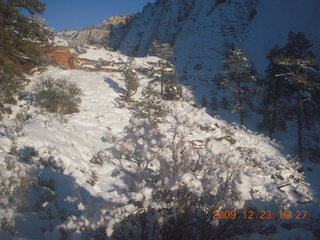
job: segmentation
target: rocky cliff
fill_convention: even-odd
[[[118,35],[124,34],[129,26],[132,16],[127,15],[125,16],[117,16],[111,17],[103,21],[102,24],[90,26],[82,30],[64,30],[58,33],[57,32],[57,36],[68,41],[70,46],[80,46],[84,44],[95,45],[100,46],[104,46],[106,47],[110,45],[109,42],[113,30],[117,31]]]
[[[175,51],[175,62],[180,75],[204,79],[212,78],[213,73],[219,73],[224,56],[224,50],[231,44],[243,49],[256,66],[259,73],[263,73],[266,66],[265,57],[270,49],[276,44],[281,45],[285,43],[289,30],[304,32],[314,45],[314,52],[320,53],[319,28],[316,23],[320,21],[318,10],[320,6],[320,0],[215,0],[159,0],[144,7],[143,11],[134,17],[124,37],[120,38],[116,34],[112,35],[111,43],[115,42],[114,38],[118,41],[117,45],[110,45],[125,54],[137,56],[143,56],[148,55],[151,43],[154,39],[171,44]],[[193,71],[201,67],[201,71]]]

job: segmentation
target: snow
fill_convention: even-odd
[[[231,124],[207,114],[205,108],[199,109],[193,106],[193,101],[171,102],[164,103],[168,113],[160,124],[155,137],[144,120],[132,118],[136,109],[119,101],[119,95],[124,92],[124,84],[119,73],[89,72],[78,70],[65,70],[55,67],[49,67],[46,71],[29,76],[31,83],[26,90],[32,91],[32,86],[42,77],[64,78],[79,85],[83,94],[79,113],[62,116],[46,113],[26,100],[21,100],[15,111],[31,115],[15,133],[18,152],[25,155],[28,149],[34,149],[37,153],[26,157],[28,160],[19,164],[20,169],[32,168],[37,181],[42,183],[42,189],[33,189],[28,198],[33,205],[17,219],[15,236],[11,239],[58,239],[60,228],[73,232],[72,239],[81,239],[81,228],[107,226],[106,232],[108,236],[112,236],[113,226],[131,213],[137,211],[137,207],[129,203],[132,200],[142,201],[147,207],[151,202],[155,190],[143,181],[135,191],[132,199],[128,198],[129,194],[128,185],[121,177],[121,167],[113,152],[108,152],[107,149],[121,149],[123,143],[128,152],[135,150],[134,146],[141,144],[144,157],[152,160],[148,171],[154,174],[162,165],[152,161],[155,152],[165,159],[172,159],[172,153],[168,149],[175,144],[183,143],[189,152],[185,159],[191,162],[203,156],[215,170],[209,176],[205,171],[196,175],[190,168],[166,177],[166,185],[171,191],[183,185],[199,196],[206,191],[215,194],[219,191],[218,184],[227,180],[231,173],[237,180],[234,186],[240,197],[232,205],[238,209],[244,208],[247,202],[271,202],[286,209],[292,207],[300,207],[299,202],[307,202],[319,198],[317,179],[318,167],[313,165],[314,172],[305,173],[312,181],[311,189],[306,181],[303,173],[299,172],[300,164],[282,154],[280,150],[281,146],[273,142],[263,135],[259,135],[236,124]],[[126,61],[126,57],[119,53],[90,46],[87,52],[78,57],[96,61],[102,60],[119,62]],[[7,132],[9,128],[16,129],[13,114],[0,127],[0,165],[4,162],[6,155],[14,143]],[[157,62],[158,58],[149,56],[142,58],[135,58],[136,67],[150,67],[149,62]],[[0,206],[0,214],[12,219],[16,213],[11,209],[2,209],[1,204],[6,205],[7,199],[3,199]],[[128,145],[130,135],[126,135],[128,126],[137,126],[133,134],[137,140],[134,145]],[[0,172],[2,178],[18,178],[22,173],[7,171]],[[108,219],[108,213],[120,211],[122,219]],[[146,76],[139,74],[142,89],[150,79]],[[100,165],[90,162],[95,157],[103,161]],[[316,206],[307,206],[311,209],[319,209],[319,202],[315,202]],[[136,101],[141,95],[141,88],[135,97]],[[4,232],[0,232],[1,236],[7,236]],[[255,207],[264,206],[259,203]]]
[[[216,155],[222,154],[226,152],[227,150],[227,148],[225,144],[221,142],[215,141],[211,141],[207,143],[206,150],[211,152]]]
[[[78,55],[80,59],[83,59],[97,61],[101,60],[105,61],[114,62],[115,64],[119,64],[127,62],[129,57],[118,52],[111,51],[103,48],[100,48],[92,46],[88,46],[86,53]],[[159,60],[159,58],[152,56],[146,56],[148,57],[134,58],[134,66],[137,68],[141,67],[145,67],[151,64],[147,64],[149,63],[157,63]]]
[[[57,37],[55,37],[52,42],[54,45],[54,46],[61,47],[68,47],[69,45],[69,43],[65,40],[61,38]]]

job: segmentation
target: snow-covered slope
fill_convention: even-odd
[[[166,0],[147,5],[142,12],[136,15],[125,38],[121,42],[118,49],[124,53],[140,56],[147,55],[153,40],[171,43],[175,51],[175,60],[177,68],[181,75],[186,75],[190,78],[194,76],[199,76],[201,80],[211,80],[214,73],[219,72],[224,56],[224,48],[230,44],[244,49],[249,58],[253,60],[260,74],[265,70],[266,64],[265,58],[271,48],[276,44],[283,45],[287,37],[289,31],[304,32],[314,45],[314,52],[319,53],[320,47],[318,23],[320,19],[318,12],[320,5],[319,0],[308,0],[304,1],[296,0],[235,0],[223,1],[201,0]],[[203,67],[201,71],[191,71],[197,63]]]
[[[218,194],[219,186],[230,178],[229,173],[236,178],[231,192],[237,192],[237,201],[232,203],[235,210],[244,207],[248,201],[258,208],[266,207],[265,202],[286,208],[293,206],[305,209],[305,204],[312,200],[313,194],[304,178],[300,164],[279,152],[279,146],[265,137],[248,131],[237,125],[229,125],[224,121],[211,117],[202,109],[198,109],[185,102],[171,102],[163,103],[167,110],[166,117],[156,130],[141,129],[141,123],[148,124],[145,120],[135,120],[129,121],[136,109],[121,102],[118,96],[124,92],[124,83],[119,73],[99,72],[88,72],[77,70],[64,70],[50,66],[47,71],[31,76],[32,84],[42,77],[64,78],[79,85],[83,93],[80,112],[63,116],[45,113],[26,99],[21,100],[13,115],[5,120],[0,129],[0,151],[1,177],[8,177],[18,183],[25,169],[29,168],[32,173],[34,184],[31,188],[27,203],[23,208],[13,211],[5,196],[1,195],[0,210],[1,216],[10,220],[17,216],[16,226],[11,228],[11,233],[0,231],[1,239],[57,239],[67,236],[71,239],[88,239],[98,233],[102,236],[112,236],[115,219],[112,219],[112,210],[125,208],[129,213],[135,209],[129,204],[131,200],[128,196],[140,199],[143,194],[153,195],[153,190],[141,188],[142,192],[129,193],[127,183],[119,172],[123,167],[113,150],[130,140],[130,131],[138,142],[130,142],[135,146],[142,141],[149,141],[153,144],[152,151],[161,145],[156,154],[166,160],[169,165],[173,161],[169,146],[182,146],[181,151],[189,151],[187,156],[188,162],[193,163],[202,156],[208,166],[212,165],[211,174],[202,171],[198,176],[184,166],[183,172],[167,176],[167,186],[168,190],[184,185],[195,193],[203,193]],[[115,52],[109,52],[105,55],[95,48],[90,48],[84,57],[93,60],[99,60],[102,55],[110,56],[104,60],[126,57]],[[141,88],[135,98],[139,99],[141,90],[150,79],[143,74],[139,74]],[[135,59],[138,66],[146,65],[153,57]],[[149,147],[145,146],[145,157],[154,159],[152,153],[147,151]],[[166,172],[165,165],[161,165],[160,172]],[[17,161],[16,168],[8,162]],[[133,126],[140,127],[140,131],[134,131]],[[157,164],[152,162],[153,170],[157,169]],[[4,189],[8,183],[3,182]]]

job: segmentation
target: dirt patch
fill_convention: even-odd
[[[77,69],[78,67],[78,61],[77,56],[71,53],[70,48],[66,47],[56,47],[54,48],[49,48],[45,50],[45,53],[47,57],[54,59],[57,63],[58,65],[66,67],[68,69]]]

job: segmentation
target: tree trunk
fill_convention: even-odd
[[[271,140],[273,138],[273,134],[275,131],[277,118],[276,117],[277,110],[278,96],[278,87],[276,84],[275,88],[275,92],[273,106],[272,116],[271,123],[269,130],[269,136]]]
[[[243,125],[244,123],[244,112],[242,98],[240,83],[240,82],[239,78],[237,81],[238,93],[238,102],[241,107],[240,112],[239,110],[240,118],[240,124]]]
[[[240,112],[240,124],[243,125],[244,125],[244,112],[242,109]]]
[[[162,75],[161,80],[161,96],[163,100],[164,97],[164,80]]]
[[[164,96],[164,81],[165,69],[166,65],[165,67],[165,62],[161,61],[160,62],[160,75],[161,91],[161,96],[163,100]]]
[[[125,97],[125,102],[129,102],[127,101],[131,100],[132,92],[129,90],[127,90]]]
[[[298,91],[297,96],[297,123],[298,127],[297,134],[297,145],[298,157],[301,158],[302,158],[303,151],[302,140],[303,129],[302,116],[302,105],[301,101],[302,101],[301,95],[301,91]]]
[[[274,129],[274,124],[273,126],[275,119],[275,113],[273,110],[271,120],[268,113],[268,120],[270,120],[269,131],[269,136],[272,141],[273,137]]]

